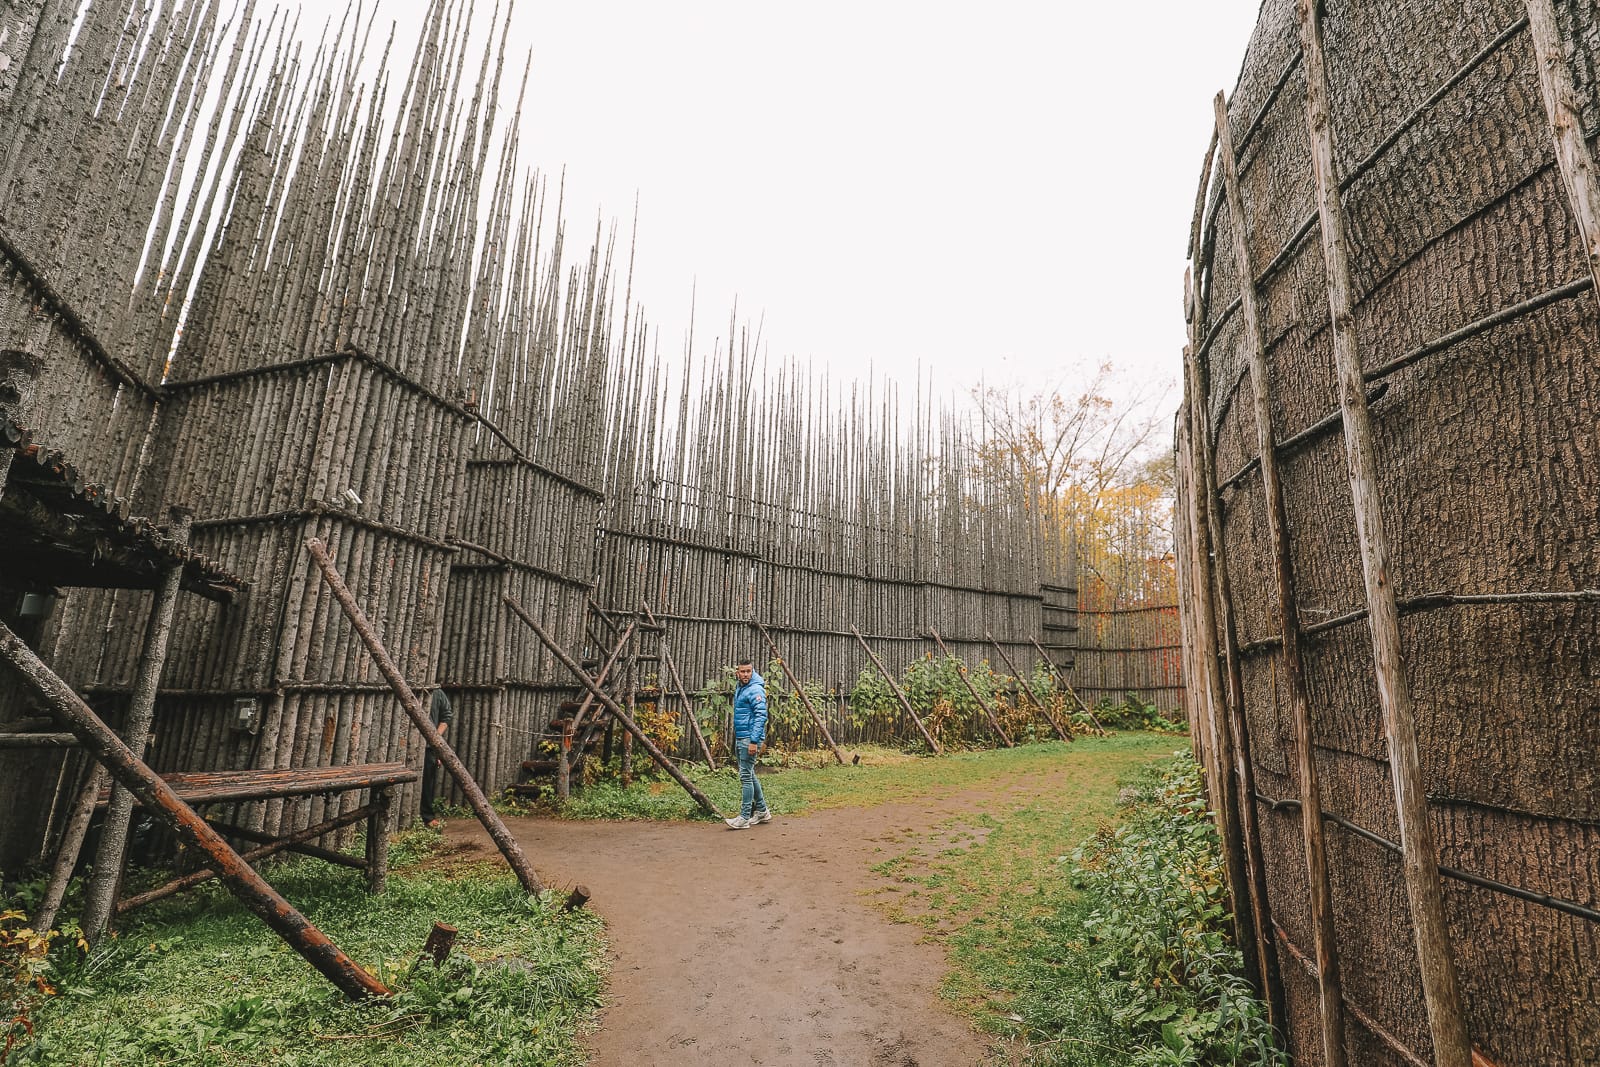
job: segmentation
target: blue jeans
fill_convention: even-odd
[[[755,773],[757,756],[750,752],[749,743],[747,739],[736,739],[736,746],[738,757],[741,788],[741,815],[747,819],[755,812],[768,810],[761,785]]]

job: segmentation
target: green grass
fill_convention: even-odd
[[[1129,732],[1081,739],[1072,744],[1056,741],[1033,743],[1014,748],[951,753],[939,757],[911,756],[892,749],[864,746],[848,749],[846,757],[861,754],[861,765],[838,765],[829,753],[820,765],[762,769],[761,776],[769,804],[776,813],[791,815],[834,807],[865,806],[976,787],[1000,776],[1023,778],[1070,767],[1073,795],[1085,797],[1111,786],[1122,769],[1184,744],[1181,738]],[[708,819],[674,780],[662,776],[642,779],[625,788],[613,780],[600,780],[577,790],[558,814],[568,818],[642,819]],[[725,766],[713,773],[702,765],[684,771],[719,808],[736,814],[739,802],[737,767]]]
[[[367,897],[359,873],[295,860],[272,868],[272,883],[346,952],[399,993],[387,1002],[350,1003],[224,891],[214,887],[141,910],[108,949],[58,968],[59,992],[35,1015],[36,1037],[12,1052],[8,1065],[223,1067],[366,1067],[581,1064],[585,1059],[576,1037],[598,1009],[604,966],[600,921],[588,912],[563,913],[558,898],[531,898],[499,867],[484,866],[444,873],[417,868],[392,872],[386,895]],[[434,920],[459,928],[458,948],[441,969],[428,962],[407,974]]]
[[[1097,760],[1092,773],[1074,774],[1064,788],[1025,793],[1001,809],[949,821],[937,833],[874,867],[884,880],[873,896],[892,918],[921,925],[948,949],[951,969],[940,992],[1012,1048],[1005,1062],[1080,1067],[1195,1067],[1226,1064],[1273,1065],[1280,1063],[1260,1007],[1239,975],[1241,960],[1226,939],[1219,849],[1198,794],[1199,774],[1188,757],[1151,760],[1174,750],[1171,736]],[[1118,792],[1113,780],[1119,774],[1129,785]]]

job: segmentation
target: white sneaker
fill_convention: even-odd
[[[723,820],[729,828],[739,830],[749,828],[756,824],[756,820],[741,815],[736,817]]]
[[[749,821],[751,825],[758,824],[762,824],[770,822],[773,817],[770,810],[763,810],[754,814]]]

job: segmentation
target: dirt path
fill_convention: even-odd
[[[707,823],[599,822],[525,818],[507,821],[546,882],[564,887],[583,882],[608,925],[614,965],[607,1008],[590,1042],[595,1067],[757,1064],[827,1067],[971,1067],[984,1061],[987,1041],[936,997],[946,966],[943,947],[922,941],[919,926],[892,923],[863,894],[885,884],[872,865],[938,835],[937,828],[955,815],[1008,810],[1025,797],[1049,793],[1052,774],[1021,780],[1002,777],[971,791],[869,808],[845,808],[787,817],[742,832]],[[493,847],[476,823],[455,822],[448,831],[449,844],[474,851]]]

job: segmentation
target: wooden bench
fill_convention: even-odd
[[[387,881],[387,827],[391,787],[419,780],[420,772],[401,763],[383,763],[311,768],[164,773],[161,777],[192,809],[202,805],[335,794],[364,789],[373,791],[369,803],[352,811],[329,818],[313,826],[280,836],[208,819],[219,834],[258,845],[240,856],[251,863],[281,851],[291,851],[365,872],[369,892],[382,893]],[[209,867],[170,881],[154,889],[117,901],[117,914],[185,890],[216,876]],[[316,839],[362,820],[368,821],[365,857],[352,856],[313,844]],[[102,791],[97,804],[109,804],[110,788]]]

